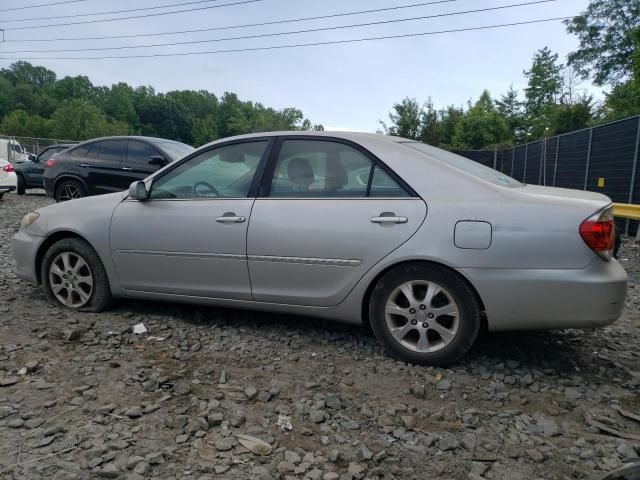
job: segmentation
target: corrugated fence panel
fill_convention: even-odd
[[[556,186],[559,187],[583,190],[590,132],[588,130],[585,130],[561,136],[558,157],[558,162],[556,176]]]
[[[521,145],[514,148],[513,165],[513,172],[511,176],[517,180],[522,182],[524,177],[525,159],[526,146]]]
[[[631,184],[631,174],[633,165],[638,124],[638,119],[631,119],[595,128],[593,132],[591,154],[590,168],[587,186],[588,190],[604,193],[611,198],[614,202],[625,203],[629,202],[629,195]]]
[[[538,185],[540,184],[542,149],[542,142],[528,143],[527,153],[525,177],[524,179],[525,183]]]
[[[545,143],[546,143],[544,160],[543,169],[543,184],[547,186],[552,186],[553,184],[556,155],[557,143],[558,137],[554,137],[546,140]]]

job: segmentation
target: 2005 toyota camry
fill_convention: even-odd
[[[66,307],[96,312],[107,308],[115,296],[261,309],[322,317],[354,323],[369,323],[386,350],[411,362],[439,365],[455,361],[472,346],[484,321],[490,331],[598,327],[614,322],[623,310],[627,281],[626,272],[613,257],[614,227],[610,199],[600,194],[527,185],[464,158],[415,141],[372,134],[284,132],[238,136],[209,144],[142,181],[133,183],[128,191],[51,205],[26,215],[13,243],[19,277],[42,285],[47,298]]]

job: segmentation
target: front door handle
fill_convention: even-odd
[[[92,166],[91,164],[83,163],[81,163],[80,166],[84,168],[87,168]]]
[[[370,220],[371,222],[381,224],[389,223],[398,224],[408,223],[408,218],[401,216],[395,216],[391,215],[387,216],[381,215],[382,216],[372,217]]]
[[[131,171],[134,169],[130,167],[122,167],[121,169],[124,171]]]
[[[233,213],[225,213],[224,215],[216,218],[216,222],[221,223],[242,223],[246,221],[246,218],[243,216],[237,216]]]

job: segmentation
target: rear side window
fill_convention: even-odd
[[[270,193],[272,197],[316,198],[349,197],[363,198],[369,196],[381,197],[385,196],[406,197],[410,195],[367,156],[352,146],[330,140],[286,140],[282,143],[274,173]]]
[[[95,147],[90,151],[89,156],[102,160],[107,161],[119,162],[123,159],[125,152],[127,142],[124,140],[106,140],[104,141],[96,142]]]
[[[70,152],[73,156],[82,157],[87,156],[87,155],[93,148],[96,144],[96,142],[91,142],[93,143],[84,144],[70,150]]]
[[[131,164],[142,165],[148,166],[152,156],[157,155],[161,155],[159,151],[145,142],[130,140],[128,143],[127,162]]]
[[[372,197],[384,197],[388,198],[393,197],[397,197],[401,198],[410,196],[405,189],[400,186],[396,180],[395,180],[383,170],[379,166],[375,166],[371,182],[370,195]]]

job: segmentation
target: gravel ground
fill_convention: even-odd
[[[22,215],[51,201],[38,193],[20,197],[10,193],[0,203],[0,478],[39,479],[95,478],[266,479],[578,479],[607,471],[640,454],[640,423],[625,415],[640,413],[640,247],[626,243],[620,256],[631,280],[625,315],[616,324],[601,330],[486,335],[462,361],[447,369],[419,367],[395,361],[385,356],[370,333],[361,329],[312,319],[150,302],[122,301],[112,311],[100,314],[75,313],[48,305],[40,289],[15,278],[10,242]],[[143,321],[148,333],[132,334],[132,326]]]

